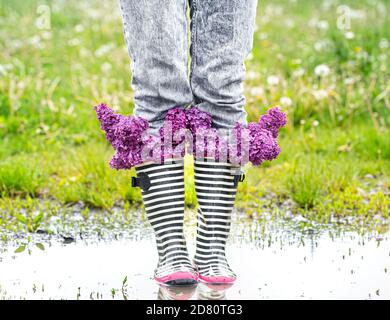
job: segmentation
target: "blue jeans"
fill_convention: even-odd
[[[120,0],[123,19],[125,37],[131,61],[132,77],[132,84],[135,94],[135,105],[134,114],[147,119],[154,133],[162,126],[166,112],[174,106],[185,106],[191,104],[212,115],[214,127],[218,129],[231,129],[237,121],[246,124],[245,99],[242,86],[245,73],[244,60],[252,49],[257,0]],[[186,13],[189,7],[190,19]]]

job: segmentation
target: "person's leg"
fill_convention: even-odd
[[[163,125],[165,113],[174,106],[191,104],[192,96],[188,76],[188,39],[187,0],[120,0],[120,4],[123,18],[124,33],[131,61],[132,77],[132,86],[134,90],[135,109],[134,114],[148,120],[150,127],[154,133]]]
[[[132,74],[132,85],[134,89],[135,107],[134,114],[147,120],[152,134],[158,135],[158,131],[163,125],[165,116],[169,110],[176,106],[184,106],[192,102],[192,94],[189,83],[188,74],[188,41],[187,0],[120,0],[123,17],[124,32],[131,60]],[[159,261],[155,273],[155,279],[160,283],[168,285],[191,285],[197,283],[197,275],[189,259],[183,232],[184,202],[184,173],[183,162],[168,162],[162,163],[145,163],[136,167],[137,177],[133,179],[133,186],[141,187],[143,200],[147,217],[154,230],[159,257]]]
[[[196,252],[194,261],[198,269],[200,281],[208,283],[233,283],[237,277],[230,267],[226,259],[225,252],[226,241],[229,235],[231,223],[231,215],[234,205],[238,182],[241,178],[241,168],[237,166],[227,163],[213,162],[208,159],[195,159],[195,186],[198,203],[198,216],[197,231]]]
[[[200,110],[212,114],[213,128],[229,130],[235,126],[236,122],[246,125],[246,113],[244,109],[245,99],[242,88],[245,72],[244,61],[252,48],[253,37],[257,0],[222,0],[218,1],[204,0],[190,0],[191,6],[191,69],[190,82],[194,98],[194,104]],[[199,205],[198,214],[197,246],[194,261],[198,268],[200,281],[211,283],[232,283],[236,277],[225,258],[225,246],[230,230],[230,221],[237,189],[237,180],[241,178],[233,171],[238,168],[226,162],[208,162],[196,157],[195,162],[195,187]]]
[[[183,229],[184,203],[184,160],[167,161],[163,164],[147,163],[136,167],[137,178],[133,178],[133,186],[141,188],[147,218],[155,232],[155,236],[159,257],[157,268],[155,270],[155,280],[160,283],[167,285],[194,285],[197,281],[197,275],[189,259]]]
[[[213,125],[219,129],[230,129],[234,126],[235,122],[246,123],[246,113],[244,109],[245,100],[242,87],[245,73],[244,60],[252,49],[254,28],[257,4],[257,0],[190,0],[191,10],[191,69],[190,82],[195,104],[200,110],[210,113],[213,117]]]

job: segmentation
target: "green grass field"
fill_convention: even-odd
[[[390,2],[373,0],[311,0],[270,1],[262,0],[259,6],[253,53],[246,62],[247,76],[245,87],[249,120],[254,120],[269,107],[279,105],[288,113],[289,121],[280,138],[282,153],[279,159],[258,168],[248,168],[247,179],[240,187],[237,205],[250,215],[287,205],[295,213],[326,220],[333,216],[360,216],[372,219],[388,218],[390,205],[390,140],[389,61],[390,33],[389,22]],[[126,210],[140,203],[140,193],[130,188],[129,177],[134,173],[111,170],[107,163],[113,153],[98,125],[92,106],[103,101],[125,114],[131,113],[133,106],[133,93],[130,87],[130,65],[122,34],[122,25],[116,1],[44,1],[0,0],[0,224],[17,220],[18,212],[34,214],[38,211],[65,205],[80,202],[89,207],[109,209],[116,205],[124,206]],[[189,160],[187,182],[187,202],[190,207],[196,204]]]

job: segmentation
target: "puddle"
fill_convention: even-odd
[[[152,280],[153,270],[158,259],[151,231],[144,223],[133,222],[131,227],[126,228],[120,223],[111,228],[105,226],[94,229],[90,226],[82,232],[67,230],[68,236],[60,236],[41,233],[32,235],[29,244],[26,236],[8,235],[9,240],[0,242],[0,299],[390,299],[390,233],[360,235],[353,231],[339,231],[346,228],[333,225],[315,225],[301,218],[291,219],[271,219],[266,216],[260,220],[242,220],[237,215],[227,251],[230,264],[239,277],[236,283],[229,288],[207,286],[201,283],[198,287],[174,290],[160,287]],[[189,252],[194,253],[194,224],[193,218],[187,226]],[[23,243],[27,243],[26,249],[20,253],[13,252]]]

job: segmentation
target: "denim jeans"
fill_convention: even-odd
[[[132,84],[135,94],[135,105],[134,114],[142,117],[148,120],[152,131],[156,131],[162,126],[166,112],[174,106],[185,106],[191,104],[197,106],[200,110],[208,112],[213,116],[213,126],[218,129],[231,129],[236,122],[246,123],[245,100],[242,83],[245,75],[244,60],[252,49],[257,0],[120,0],[126,42],[131,60]],[[187,13],[188,7],[190,14],[189,20]]]

